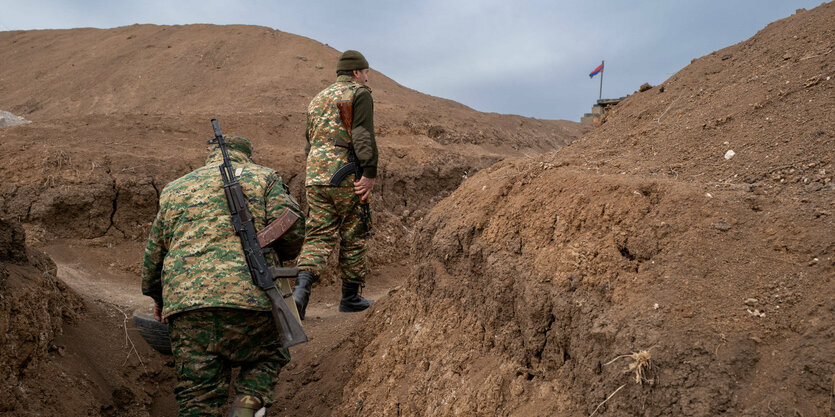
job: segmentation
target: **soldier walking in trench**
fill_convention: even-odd
[[[373,128],[373,102],[370,89],[367,85],[369,66],[363,55],[355,50],[347,50],[338,59],[336,81],[316,95],[310,103],[307,111],[306,148],[307,159],[305,188],[309,208],[304,245],[297,264],[300,271],[293,295],[300,316],[304,318],[312,285],[325,269],[327,261],[336,244],[340,240],[339,263],[342,281],[342,298],[339,305],[339,312],[358,312],[367,309],[372,301],[362,297],[359,293],[365,282],[367,272],[366,257],[370,223],[368,204],[376,177],[378,155]],[[351,161],[359,166],[353,176],[347,175],[340,182],[338,172]]]
[[[230,220],[230,212],[219,167],[224,160],[219,148],[215,147],[204,166],[168,184],[160,194],[159,209],[146,246],[142,270],[142,292],[154,300],[154,316],[158,321],[169,324],[169,331],[178,379],[174,393],[180,408],[178,416],[216,416],[227,399],[232,366],[240,366],[240,371],[234,386],[236,393],[228,416],[252,417],[258,409],[270,406],[280,368],[289,361],[289,351],[281,348],[268,297],[264,291],[254,284],[240,240]],[[288,209],[303,219],[299,206],[289,193],[281,178],[274,170],[257,165],[251,159],[252,145],[246,138],[227,137],[228,153],[256,227],[264,228]],[[290,260],[299,253],[304,235],[303,222],[297,220],[271,247],[279,259]],[[290,295],[290,283],[281,278],[276,282],[279,292]],[[268,263],[279,261],[268,257]]]

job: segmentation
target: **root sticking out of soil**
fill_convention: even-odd
[[[631,353],[632,354],[621,355],[616,357],[603,365],[606,366],[622,358],[630,358],[634,360],[634,362],[630,363],[626,372],[634,372],[634,377],[635,383],[643,385],[645,382],[652,386],[655,382],[655,378],[647,377],[650,373],[655,374],[655,370],[653,367],[651,357],[649,350],[643,350]]]

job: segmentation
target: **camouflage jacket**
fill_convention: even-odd
[[[180,312],[201,308],[224,307],[264,311],[271,310],[268,296],[253,283],[244,255],[240,239],[234,231],[219,169],[222,162],[220,151],[216,150],[208,157],[206,165],[168,184],[160,194],[159,211],[152,226],[146,247],[142,269],[142,292],[163,307],[163,316],[167,317]],[[298,204],[289,194],[281,178],[274,170],[254,164],[245,153],[229,148],[229,156],[249,205],[257,230],[272,222],[287,207],[302,218],[272,246],[281,258],[287,260],[297,257],[304,238],[304,220]],[[269,255],[268,262],[275,263],[274,255]]]
[[[338,139],[353,144],[364,176],[375,178],[377,165],[377,150],[373,130],[373,103],[371,99],[370,88],[356,82],[350,76],[342,75],[337,77],[336,82],[316,95],[308,106],[306,135],[307,141],[306,151],[307,155],[306,178],[305,185],[329,185],[330,178],[339,168],[348,162],[348,149],[337,146],[333,143]],[[349,135],[342,122],[336,105],[336,101],[351,101],[354,105],[353,136]]]

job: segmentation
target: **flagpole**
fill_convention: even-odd
[[[599,100],[602,99],[602,85],[603,73],[605,72],[603,68],[602,68],[601,68],[600,75],[600,83]],[[603,67],[605,61],[602,61],[601,63],[601,67]]]

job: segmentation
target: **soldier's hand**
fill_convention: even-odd
[[[362,176],[359,181],[354,182],[354,191],[360,198],[362,202],[367,202],[370,198],[373,187],[375,182],[375,178],[370,178]]]
[[[167,318],[163,318],[161,312],[162,314],[162,306],[155,304],[153,313],[154,315],[154,319],[159,322],[165,324],[169,323],[168,322]]]

